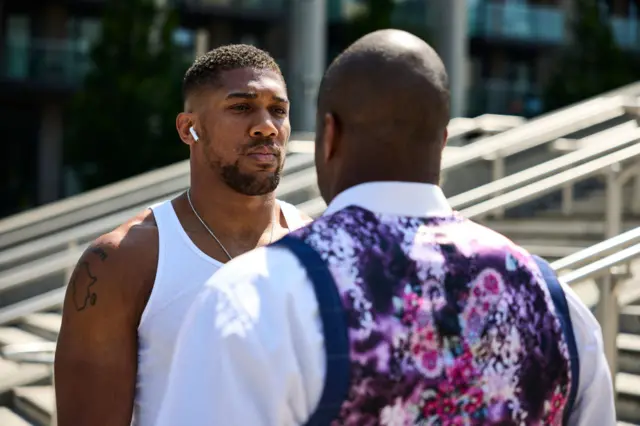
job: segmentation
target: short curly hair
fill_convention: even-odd
[[[274,71],[282,77],[282,73],[277,63],[269,53],[254,46],[245,44],[231,44],[216,48],[201,56],[196,59],[186,72],[183,81],[183,95],[185,98],[202,87],[215,87],[218,81],[221,72],[231,70],[243,68],[268,69]]]

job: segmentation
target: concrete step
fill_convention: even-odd
[[[50,313],[35,313],[24,317],[20,323],[20,328],[49,341],[55,341],[57,338],[61,324],[62,318],[60,314],[48,312]]]
[[[621,308],[620,319],[620,331],[624,333],[631,333],[640,335],[640,305],[629,305]]]
[[[620,372],[634,374],[640,376],[640,335],[624,333],[619,333],[617,338],[618,354],[618,368]]]
[[[19,387],[13,390],[13,398],[14,410],[23,417],[37,426],[50,426],[55,408],[55,394],[52,386],[30,386],[28,387]]]
[[[39,336],[16,327],[12,327],[0,327],[0,347],[8,345],[18,344],[35,343],[47,341]]]
[[[593,189],[587,197],[573,200],[573,212],[577,215],[603,215],[605,212],[607,203],[606,192],[602,189]],[[628,200],[632,200],[634,196],[632,185],[627,185],[623,190],[623,199],[624,201],[622,208],[624,214],[633,214],[632,203]],[[553,210],[543,213],[541,212],[543,215],[547,213],[554,214]]]
[[[31,386],[15,388],[13,394],[13,405],[19,416],[14,413],[6,414],[7,418],[11,418],[21,420],[21,416],[33,424],[39,426],[49,426],[55,410],[55,394],[52,386]],[[623,421],[617,422],[617,426],[632,426],[640,424],[640,376],[623,373],[618,373],[617,378],[618,401],[617,406],[618,418]],[[15,426],[22,426],[30,423],[15,423]],[[1,411],[0,420],[4,419]],[[5,426],[5,423],[0,421],[0,425]],[[7,426],[12,425],[8,422]]]
[[[618,420],[631,423],[640,424],[640,376],[621,372],[616,375],[616,389],[618,393],[616,408]]]
[[[0,358],[0,405],[6,405],[8,395],[13,388],[20,386],[47,384],[51,383],[52,370],[50,366],[38,364],[18,363],[10,361]]]
[[[0,425],[5,426],[31,426],[31,424],[17,414],[10,410],[6,407],[0,407]]]

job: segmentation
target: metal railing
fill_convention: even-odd
[[[48,276],[61,270],[57,267],[61,264],[66,264],[70,269],[85,249],[89,241],[98,236],[113,229],[142,210],[150,204],[145,203],[91,222],[53,234],[35,241],[32,241],[0,253],[0,266],[12,263],[28,256],[31,260],[8,269],[0,273],[0,293],[37,278]],[[289,174],[284,178],[277,191],[278,197],[285,199],[289,196],[307,188],[315,188],[316,180],[315,170],[311,169],[313,173],[303,170]],[[155,200],[151,204],[179,195],[181,191],[162,198]],[[55,252],[46,256],[38,256],[39,253],[46,253]],[[67,275],[72,272],[69,268]]]
[[[548,194],[592,177],[604,174],[607,178],[607,198],[606,223],[607,237],[612,237],[620,233],[622,225],[622,186],[630,179],[639,174],[640,144],[635,144],[553,175],[482,202],[461,211],[464,216],[473,219],[481,218],[496,210],[508,208]],[[44,276],[72,268],[84,248],[78,247],[58,253],[55,258],[21,266],[18,270],[3,274],[0,278],[0,290],[18,286]],[[0,323],[17,318],[34,308],[45,309],[61,302],[63,291],[62,287],[24,301],[0,310]],[[629,136],[630,140],[639,136],[635,134]],[[630,165],[624,171],[621,165]],[[299,206],[304,208],[304,204]]]
[[[509,180],[502,180],[506,174],[505,160],[510,156],[546,143],[553,142],[564,136],[626,114],[638,117],[638,103],[635,97],[614,96],[616,97],[598,99],[548,116],[546,121],[540,118],[491,137],[486,138],[470,144],[463,149],[457,150],[455,155],[443,156],[441,171],[442,179],[446,179],[447,173],[464,166],[479,158],[492,161],[492,183],[469,191],[452,198],[454,202],[471,202],[482,194],[493,195],[499,192],[502,185],[504,190],[514,187],[541,175],[541,171],[546,167],[558,167],[565,162],[574,161],[578,158],[592,155],[599,148],[592,148],[582,153],[573,153],[573,156],[561,156],[562,160],[552,161],[545,166],[533,167],[518,174],[508,175]],[[322,199],[313,199],[299,206],[311,216],[316,216],[322,212],[326,206]],[[562,120],[569,120],[568,116],[562,116],[562,112],[578,112],[582,114],[577,121],[568,123]],[[635,123],[631,120],[622,126],[617,126],[610,130],[617,131],[632,130]],[[598,136],[600,132],[582,140],[582,145],[586,145]],[[573,188],[569,186],[563,196],[569,200]],[[502,209],[495,210],[496,216],[502,215]],[[640,82],[634,86],[635,91],[640,89]],[[564,203],[565,208],[570,209],[571,203]],[[510,145],[507,141],[520,141]],[[634,207],[640,208],[640,203],[635,203]],[[618,145],[614,141],[611,146]],[[623,145],[629,142],[619,142]],[[460,207],[454,204],[454,208]]]
[[[612,378],[615,383],[618,366],[617,357],[618,357],[617,338],[619,333],[620,297],[618,288],[622,281],[629,278],[635,281],[638,277],[628,274],[631,269],[631,263],[637,260],[640,256],[640,227],[626,233],[602,242],[551,264],[552,268],[558,272],[580,265],[584,265],[572,271],[560,274],[560,279],[566,284],[570,286],[593,279],[598,284],[599,298],[596,307],[596,317],[602,329],[604,351],[612,374]],[[632,300],[640,299],[640,292],[637,292]]]
[[[43,261],[55,260],[61,253],[50,254],[53,250],[71,249],[116,227],[149,205],[178,194],[174,192],[157,199],[141,202],[118,212],[84,223],[55,232],[43,237],[13,246],[0,252],[0,271],[16,267],[19,262],[25,263],[42,256],[46,256]],[[509,128],[522,121],[514,117],[504,117],[488,116],[482,116],[475,119],[458,119],[452,129],[458,137],[468,132],[489,129]],[[306,187],[316,188],[316,179],[315,168],[308,167],[293,174],[287,174],[277,191],[279,196],[285,195]],[[307,141],[292,141],[290,150],[299,153],[312,153],[313,142]],[[182,180],[172,180],[170,185],[161,192],[166,193],[167,189],[175,191],[186,183]],[[445,157],[459,154],[463,148],[459,147],[445,148]],[[305,165],[310,159],[306,159],[298,164],[294,164],[294,169],[300,169],[300,164]],[[0,283],[4,281],[0,272]],[[293,156],[293,160],[302,158]],[[3,286],[0,284],[0,292]]]
[[[502,163],[500,168],[504,170],[504,161],[507,157],[555,140],[564,136],[605,122],[623,115],[636,106],[637,94],[631,96],[619,96],[598,98],[561,111],[532,120],[522,125],[499,134],[468,145],[463,155],[457,156],[449,161],[443,162],[443,170],[459,168],[479,158],[491,160],[496,164]],[[498,173],[500,178],[504,176],[504,171]],[[640,93],[640,83],[637,88]]]
[[[23,242],[45,236],[65,228],[89,221],[131,207],[139,208],[143,203],[150,204],[156,200],[186,189],[189,182],[189,162],[187,160],[127,179],[19,214],[0,220],[0,250]],[[296,172],[308,168],[308,176],[300,182],[307,182],[310,176],[315,176],[313,165],[313,157],[306,155],[296,155],[305,151],[295,148],[308,146],[308,141],[291,140],[289,146],[292,153],[287,159],[285,173]],[[494,129],[514,124],[518,118],[508,117],[502,122],[495,116],[479,117],[477,125]],[[455,135],[463,135],[469,128],[468,123],[459,121],[448,129]]]
[[[504,177],[504,157],[523,151],[582,129],[599,124],[620,116],[635,106],[635,96],[640,95],[640,83],[636,83],[543,116],[500,134],[486,138],[468,145],[463,154],[444,159],[443,168],[445,174],[447,170],[458,168],[477,160],[488,159],[493,160],[493,180]],[[137,197],[146,196],[150,189],[159,182],[167,184],[169,179],[188,175],[188,162],[183,162],[93,191],[23,213],[0,221],[0,249],[29,239],[38,237],[74,223],[84,222],[99,215],[119,210],[112,207],[116,198],[124,197],[133,192],[137,192]]]
[[[142,203],[151,204],[153,200],[167,197],[171,194],[185,190],[189,184],[189,164],[187,160],[118,182],[19,214],[0,220],[0,250],[27,240],[47,235],[58,230],[91,220],[133,206],[137,206]],[[313,166],[313,158],[307,155],[289,155],[286,164],[284,175]]]
[[[478,203],[505,192],[520,188],[521,186],[597,158],[605,154],[624,148],[640,140],[640,129],[635,119],[609,129],[591,135],[580,140],[581,144],[584,148],[553,159],[525,170],[494,181],[449,198],[449,203],[453,209],[458,210]],[[313,217],[319,216],[326,207],[325,201],[318,197],[300,205],[301,209]],[[572,214],[573,186],[568,184],[563,190],[563,198],[562,211],[564,215]]]
[[[6,228],[20,226],[16,232],[9,231],[0,237],[0,248],[7,247],[0,255],[0,269],[24,256],[34,257],[40,252],[44,252],[62,244],[76,245],[78,239],[90,235],[96,236],[106,230],[105,226],[117,226],[119,221],[125,220],[133,213],[155,202],[169,197],[187,187],[188,183],[188,163],[180,163],[101,189],[54,204],[49,207],[61,207],[59,214],[46,222],[37,222],[30,227],[26,224],[34,218],[27,213],[11,218],[0,222],[0,231],[3,222],[7,222]],[[296,171],[296,179],[284,178],[277,191],[278,195],[306,187],[315,189],[316,177],[312,156],[296,154],[313,154],[313,142],[305,140],[292,140],[289,145],[290,156],[285,171],[289,174]],[[472,132],[484,131],[493,132],[512,127],[521,122],[517,117],[487,116],[474,119],[455,120],[450,129],[453,134],[459,137],[463,137]],[[447,148],[446,156],[458,154],[460,149]],[[82,218],[88,216],[95,219],[83,223]],[[21,244],[19,239],[31,238]],[[76,205],[75,210],[68,210]],[[162,175],[162,181],[157,179]]]

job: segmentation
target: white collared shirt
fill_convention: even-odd
[[[292,426],[303,425],[315,409],[323,389],[325,369],[324,340],[318,306],[312,284],[308,281],[306,272],[295,256],[285,249],[270,247],[254,250],[229,262],[207,284],[190,310],[182,327],[158,426]],[[600,326],[591,313],[572,290],[564,285],[580,358],[579,388],[569,426],[615,426],[615,414],[611,377],[604,355]],[[374,212],[418,217],[441,216],[452,211],[438,186],[401,182],[375,182],[356,186],[343,192],[332,201],[324,214],[330,214],[351,205],[357,205]]]

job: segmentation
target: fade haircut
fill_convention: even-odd
[[[380,30],[364,36],[353,44],[337,57],[327,69],[320,86],[318,100],[318,123],[322,123],[321,116],[328,112],[333,113],[344,130],[355,129],[358,136],[371,140],[385,140],[396,145],[400,139],[442,143],[441,138],[449,120],[449,93],[448,78],[444,65],[435,50],[414,35],[398,30]]]
[[[245,44],[231,44],[216,48],[197,58],[185,73],[182,90],[184,99],[196,91],[204,87],[215,87],[219,80],[220,74],[224,71],[245,68],[263,69],[274,71],[282,77],[282,73],[277,63],[269,53],[254,46]]]

